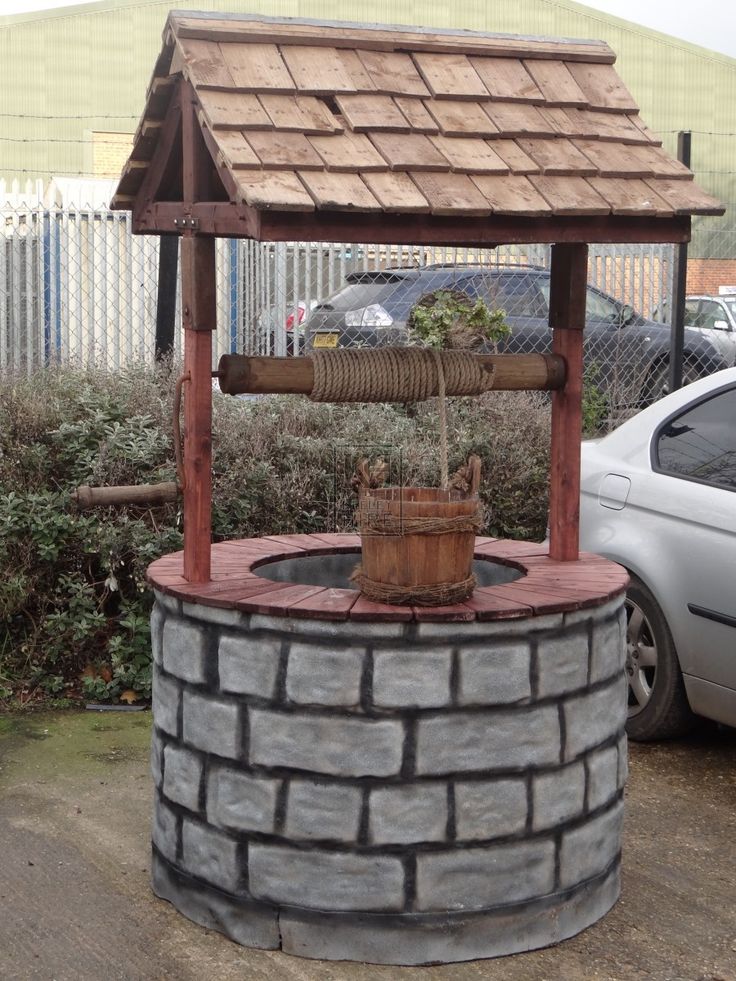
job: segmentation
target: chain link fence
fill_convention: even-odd
[[[406,324],[416,303],[428,293],[453,288],[503,311],[512,331],[501,343],[502,350],[530,352],[549,351],[548,307],[550,250],[547,246],[501,247],[492,250],[325,243],[260,243],[243,240],[218,240],[218,321],[214,352],[287,355],[307,352],[311,347],[370,346],[407,341]],[[159,238],[132,235],[130,214],[102,209],[28,207],[5,208],[0,225],[0,370],[32,371],[38,365],[70,361],[115,370],[133,360],[152,360],[155,348]],[[656,394],[664,382],[669,349],[668,311],[674,248],[664,245],[622,246],[591,246],[586,337],[589,378],[608,394],[610,404],[622,409],[639,404],[643,395]],[[709,331],[696,330],[687,335],[685,356],[697,374],[718,368],[710,341],[695,343]],[[175,331],[175,350],[180,348],[181,330]],[[174,322],[181,322],[178,298]]]

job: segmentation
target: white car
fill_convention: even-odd
[[[626,668],[629,678],[629,736],[642,740],[671,737],[687,730],[696,714],[736,727],[736,368],[729,368],[693,383],[646,408],[604,438],[583,443],[581,483],[581,550],[596,552],[627,567],[632,581],[627,594],[628,635]]]

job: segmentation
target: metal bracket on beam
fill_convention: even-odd
[[[184,217],[174,218],[174,226],[179,229],[186,230],[197,230],[199,227],[199,219],[189,216],[182,216]]]

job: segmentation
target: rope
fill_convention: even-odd
[[[472,593],[476,584],[475,576],[471,575],[468,579],[455,583],[451,582],[405,586],[386,583],[370,579],[363,572],[359,565],[351,577],[357,585],[361,593],[374,602],[397,605],[443,606],[460,602],[468,598]]]
[[[462,532],[472,532],[477,534],[483,526],[483,517],[481,507],[472,515],[440,516],[428,516],[406,517],[388,512],[377,512],[371,508],[360,509],[358,513],[359,526],[361,534],[386,535],[437,535]]]
[[[448,484],[448,438],[446,392],[446,383],[442,358],[439,350],[433,349],[434,358],[437,376],[438,392],[438,403],[440,446],[440,488],[446,491]]]
[[[478,395],[492,388],[495,372],[494,366],[465,351],[436,351],[432,349],[416,347],[387,348],[370,350],[340,349],[331,351],[315,350],[311,352],[314,376],[311,400],[321,402],[404,402],[423,401],[438,394],[443,380],[446,395]]]

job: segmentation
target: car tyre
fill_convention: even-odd
[[[695,719],[689,705],[673,639],[662,610],[644,583],[632,574],[626,597],[627,631],[626,673],[629,684],[629,712],[626,728],[630,739],[640,741],[672,738],[692,729]]]
[[[669,363],[660,361],[649,373],[644,386],[642,401],[642,407],[647,407],[670,393]],[[703,377],[707,374],[695,363],[691,361],[685,361],[683,365],[682,378],[683,387]]]

